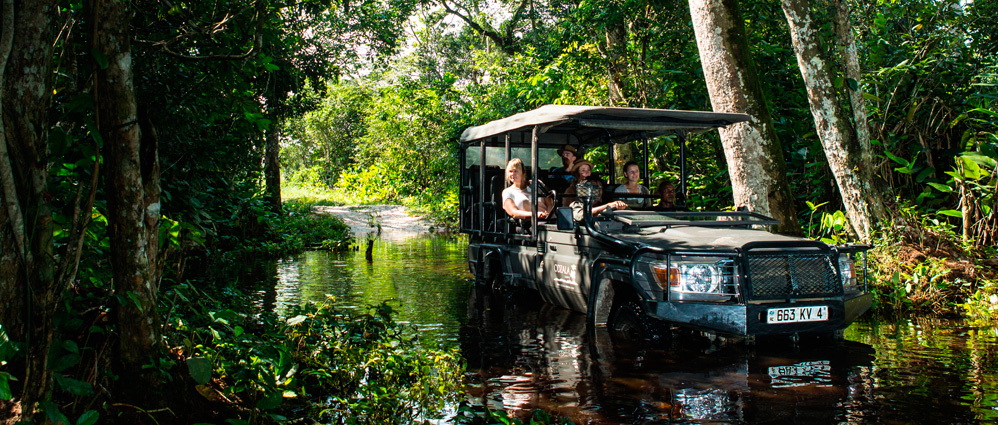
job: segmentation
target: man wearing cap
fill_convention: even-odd
[[[578,157],[578,153],[575,147],[567,144],[561,148],[557,150],[557,152],[561,158],[563,163],[561,170],[567,173],[571,170],[574,164]]]
[[[562,177],[566,182],[571,182],[572,178],[570,173],[572,170],[574,165],[578,158],[578,152],[576,148],[567,144],[556,151],[561,158],[564,166],[560,168],[552,168],[551,173],[552,177]]]

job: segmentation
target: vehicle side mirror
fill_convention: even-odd
[[[565,231],[572,230],[574,229],[573,211],[571,207],[559,207],[554,211],[556,211],[557,223],[557,229]]]

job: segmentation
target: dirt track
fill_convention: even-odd
[[[343,219],[346,224],[350,226],[354,236],[359,239],[366,238],[369,233],[376,232],[379,224],[381,228],[380,239],[391,240],[400,240],[430,232],[430,225],[420,218],[411,216],[407,214],[404,207],[399,205],[363,205],[361,206],[319,206],[315,207],[316,212],[338,216]]]

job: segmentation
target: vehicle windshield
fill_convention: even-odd
[[[713,212],[674,212],[636,211],[623,210],[614,212],[612,216],[613,220],[618,221],[630,226],[646,227],[659,226],[707,226],[716,227],[739,226],[768,225],[779,225],[778,221],[760,214],[743,211]]]

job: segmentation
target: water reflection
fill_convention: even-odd
[[[531,409],[538,408],[565,416],[577,423],[600,424],[686,422],[785,422],[824,423],[858,420],[867,414],[874,351],[870,345],[847,341],[831,346],[795,347],[788,341],[762,341],[754,347],[715,341],[700,336],[680,333],[656,347],[618,346],[586,330],[583,316],[536,302],[531,298],[498,296],[475,291],[470,298],[469,319],[461,334],[462,349],[468,364],[468,393],[491,408],[505,408],[525,419]]]
[[[994,328],[971,328],[958,321],[938,319],[863,319],[846,330],[846,341],[833,346],[805,341],[796,347],[785,340],[760,341],[752,348],[682,333],[656,347],[613,345],[605,336],[587,332],[583,316],[542,303],[535,297],[508,297],[474,291],[467,270],[464,242],[441,238],[417,238],[401,242],[376,244],[373,263],[366,262],[363,251],[337,255],[313,251],[289,259],[247,265],[238,278],[259,290],[255,301],[263,308],[280,311],[293,304],[324,300],[327,293],[344,306],[366,306],[394,298],[399,320],[413,323],[429,338],[460,345],[467,364],[467,394],[480,405],[510,411],[525,419],[534,408],[567,417],[579,424],[754,423],[998,423],[998,345]]]
[[[398,313],[397,320],[412,323],[430,339],[454,340],[463,314],[470,283],[465,256],[466,244],[457,239],[438,237],[417,237],[398,242],[378,241],[375,245],[372,262],[367,261],[363,252],[332,253],[325,251],[310,251],[288,258],[254,263],[245,279],[254,283],[260,308],[281,313],[291,305],[297,305],[307,302],[323,302],[330,296],[343,308],[364,308],[389,300]]]

